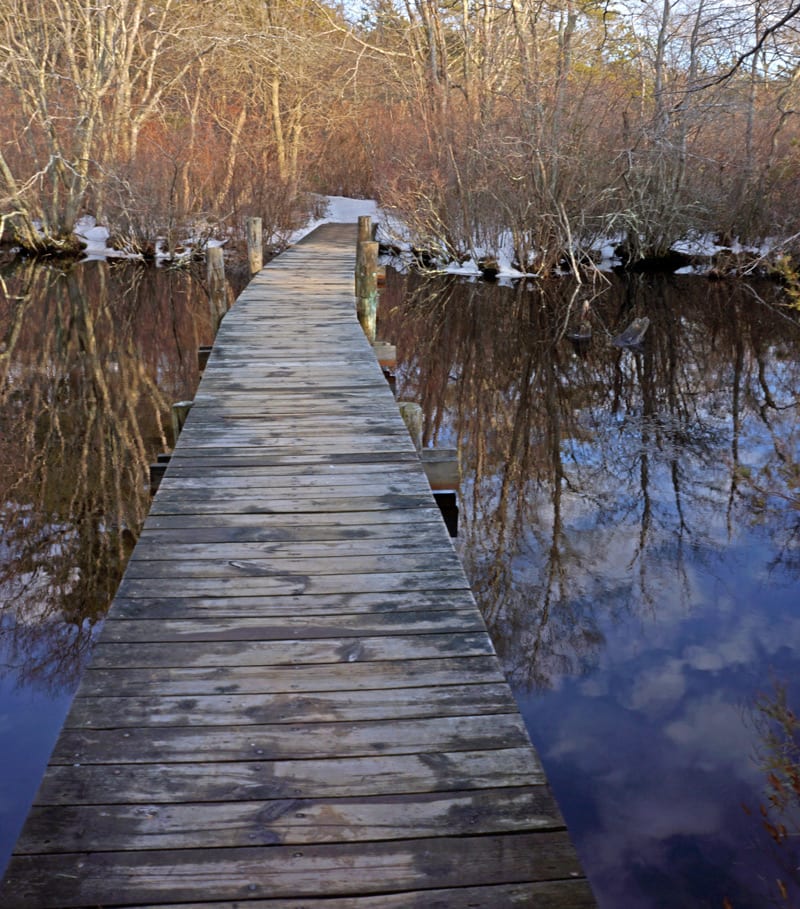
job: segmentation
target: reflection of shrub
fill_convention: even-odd
[[[756,703],[759,721],[761,745],[756,758],[766,777],[765,801],[759,805],[761,825],[770,838],[771,849],[775,854],[776,864],[784,873],[774,881],[775,895],[782,904],[795,906],[800,895],[800,864],[797,853],[797,846],[800,835],[800,719],[788,703],[785,685],[776,683],[771,696],[763,695]]]
[[[774,270],[777,276],[783,283],[790,306],[794,309],[800,310],[800,274],[790,255],[782,255],[774,262]]]

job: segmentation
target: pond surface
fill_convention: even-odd
[[[601,906],[616,909],[800,906],[797,886],[800,779],[790,768],[800,766],[800,727],[787,707],[800,705],[800,330],[777,288],[682,277],[635,277],[593,287],[521,285],[515,289],[390,275],[378,334],[397,343],[402,365],[398,396],[424,404],[428,444],[459,447],[463,466],[459,551],[528,727]],[[637,317],[651,320],[640,349],[617,348],[612,341]]]
[[[204,283],[187,268],[159,269],[88,261],[65,269],[21,262],[0,271],[0,756],[0,873],[4,869],[43,772],[96,635],[149,506],[148,464],[171,446],[171,403],[192,396],[198,380],[197,349],[212,342],[212,314]]]
[[[775,288],[684,278],[634,278],[591,287],[561,283],[507,287],[401,277],[391,271],[381,304],[380,331],[400,347],[400,395],[425,405],[427,443],[460,447],[463,472],[459,549],[512,686],[600,902],[606,909],[737,909],[798,904],[796,838],[800,797],[777,753],[798,760],[782,735],[797,738],[797,724],[781,703],[800,705],[800,329]],[[4,867],[35,791],[91,646],[149,503],[146,465],[170,446],[169,405],[194,393],[197,347],[212,341],[211,317],[204,283],[187,272],[88,263],[67,271],[31,266],[4,274],[0,291],[0,826],[0,870]],[[651,320],[640,349],[618,348],[611,342],[636,317]],[[772,805],[788,793],[783,814]]]

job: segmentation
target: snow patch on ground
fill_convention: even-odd
[[[107,243],[110,233],[106,227],[98,226],[94,218],[90,216],[84,216],[76,223],[74,232],[78,238],[86,244],[84,252],[87,259],[103,259],[116,252],[108,247]]]
[[[427,243],[415,236],[407,224],[394,212],[381,208],[375,199],[357,199],[340,196],[317,196],[324,214],[313,218],[286,238],[290,246],[324,223],[357,223],[359,216],[369,216],[375,226],[375,239],[396,251],[393,267],[404,270],[417,264],[418,248],[434,256],[433,269],[467,278],[478,278],[487,266],[496,272],[497,278],[504,283],[521,278],[537,276],[534,262],[520,263],[516,261],[512,231],[504,231],[495,239],[496,250],[474,240],[467,257],[458,260],[446,255],[447,243],[434,240]],[[783,244],[779,238],[767,238],[757,246],[741,244],[737,239],[726,245],[719,243],[716,234],[691,230],[686,236],[672,244],[673,251],[708,262],[721,253],[766,258],[776,253]],[[140,258],[137,252],[116,250],[108,246],[109,229],[97,224],[93,216],[85,216],[76,224],[75,233],[85,245],[85,259]],[[624,237],[612,235],[594,238],[589,244],[575,244],[576,258],[589,251],[598,271],[610,271],[623,264],[616,251]],[[195,235],[182,241],[179,252],[169,253],[162,237],[155,240],[156,262],[190,257],[199,249],[223,246],[227,241]],[[676,274],[707,274],[711,266],[701,262],[677,270]]]

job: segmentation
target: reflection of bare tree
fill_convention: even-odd
[[[172,331],[180,325],[183,345],[194,352],[200,340],[187,307],[182,314],[167,297],[155,295],[147,270],[126,268],[123,276],[107,264],[93,263],[60,271],[29,263],[5,277],[6,297],[0,299],[0,429],[0,514],[3,526],[0,573],[4,618],[4,644],[15,662],[23,657],[27,676],[64,681],[74,670],[90,638],[91,626],[107,609],[147,509],[146,470],[155,450],[163,450],[167,443],[162,417],[172,399],[191,387],[196,360],[172,366],[166,351],[177,343]]]
[[[776,363],[776,350],[800,345],[798,327],[773,318],[769,308],[756,308],[736,288],[711,282],[685,281],[677,293],[676,280],[639,276],[584,297],[567,282],[499,288],[445,281],[431,285],[412,278],[409,292],[390,283],[383,330],[394,335],[405,363],[403,395],[423,402],[428,419],[427,438],[433,442],[452,424],[468,477],[464,490],[465,564],[504,662],[520,683],[547,685],[560,673],[580,671],[602,644],[600,615],[632,610],[657,611],[665,575],[687,609],[692,607],[685,552],[691,546],[694,558],[711,558],[714,516],[742,507],[735,488],[736,462],[754,452],[753,421],[763,421],[764,406],[776,435],[772,464],[791,441],[791,427],[773,418],[785,401],[787,386],[800,382],[797,356]],[[647,314],[651,324],[642,350],[619,350],[608,341],[634,318]],[[584,320],[578,333],[566,329],[579,318]],[[592,343],[585,342],[587,322],[591,325]]]

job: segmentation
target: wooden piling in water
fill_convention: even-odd
[[[212,327],[215,335],[228,309],[227,293],[224,264],[224,255],[221,246],[207,249],[206,259],[207,263],[207,281]]]
[[[378,266],[378,243],[374,241],[363,241],[358,244],[356,279],[357,299],[357,315],[364,331],[370,341],[375,341],[378,298],[377,276]]]
[[[372,240],[372,232],[371,217],[368,215],[363,215],[358,217],[357,241],[358,243],[370,241]]]
[[[172,424],[174,439],[176,443],[193,404],[192,400],[184,400],[173,404],[171,413],[172,417]]]
[[[401,415],[408,430],[415,447],[419,452],[422,446],[423,422],[423,414],[421,406],[417,403],[405,401],[400,401],[398,407]]]
[[[246,228],[247,250],[250,274],[253,275],[260,271],[263,267],[263,252],[262,219],[259,217],[249,217],[246,222]]]

